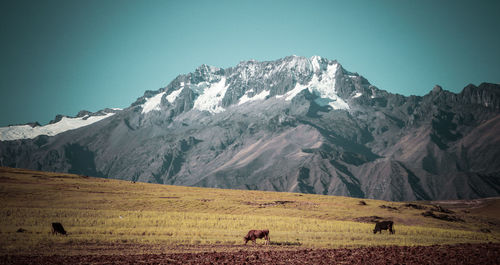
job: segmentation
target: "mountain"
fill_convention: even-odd
[[[300,192],[393,200],[422,200],[467,199],[500,195],[500,85],[485,83],[478,86],[469,85],[457,94],[435,87],[425,96],[403,96],[378,89],[359,74],[347,71],[337,62],[316,56],[309,58],[290,56],[279,60],[266,62],[246,61],[227,69],[202,65],[191,73],[177,76],[168,86],[155,91],[147,91],[129,107],[94,123],[52,136],[41,135],[31,139],[6,139],[0,134],[0,165],[49,171],[57,171],[138,181],[179,185]]]

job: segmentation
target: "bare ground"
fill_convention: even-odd
[[[486,244],[469,244],[422,246],[409,247],[403,246],[373,247],[360,248],[320,249],[291,248],[289,249],[259,246],[242,248],[241,246],[226,246],[222,248],[217,246],[205,246],[199,249],[181,247],[178,253],[148,254],[114,254],[110,255],[98,254],[72,255],[6,255],[0,256],[0,264],[136,264],[500,264],[500,244],[488,243]],[[132,253],[131,248],[125,253]]]

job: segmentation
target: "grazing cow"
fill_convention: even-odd
[[[252,240],[254,245],[256,244],[256,240],[257,238],[266,240],[265,244],[269,244],[270,240],[269,234],[269,230],[265,229],[267,230],[250,230],[246,236],[244,237],[245,245],[246,245],[248,241]]]
[[[61,223],[57,222],[56,223],[52,223],[52,234],[59,233],[65,235],[67,235],[67,233],[63,227]]]
[[[375,228],[373,231],[375,235],[378,231],[380,234],[382,230],[390,230],[388,231],[392,234],[394,234],[395,231],[393,229],[393,221],[379,221],[381,222],[376,222]]]

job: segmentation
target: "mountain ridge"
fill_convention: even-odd
[[[53,137],[41,136],[32,140],[0,141],[0,165],[110,177],[121,179],[179,185],[303,192],[394,200],[418,200],[475,198],[500,195],[500,166],[499,155],[500,139],[499,135],[500,85],[484,83],[479,86],[469,85],[461,93],[453,93],[436,87],[424,96],[403,96],[378,89],[359,74],[347,71],[338,62],[315,56],[309,58],[290,56],[274,61],[247,61],[226,69],[201,65],[194,72],[178,76],[168,85],[155,91],[147,91],[127,108],[106,119]],[[485,139],[479,143],[473,139]]]

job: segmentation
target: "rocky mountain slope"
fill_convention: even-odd
[[[129,107],[95,123],[52,136],[41,135],[33,139],[1,140],[0,145],[0,165],[49,171],[60,171],[88,175],[178,185],[302,192],[395,200],[462,199],[500,195],[500,85],[484,83],[479,86],[469,85],[456,95],[437,86],[425,96],[402,96],[378,89],[357,73],[348,72],[337,62],[316,56],[309,58],[291,56],[275,61],[262,62],[247,61],[226,69],[202,65],[192,73],[178,76],[167,86],[156,91],[148,91]]]

